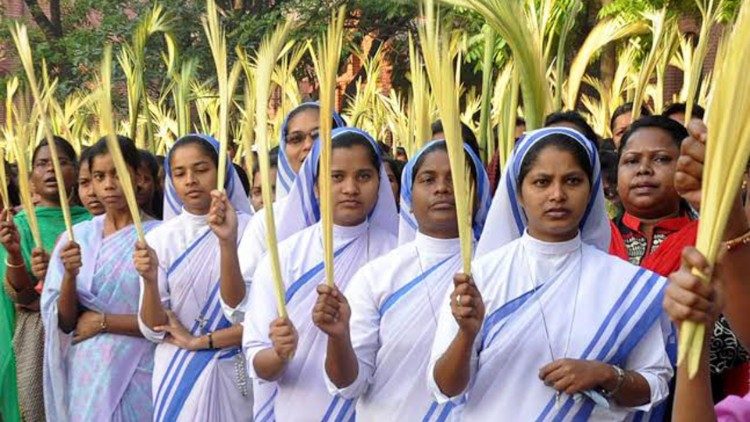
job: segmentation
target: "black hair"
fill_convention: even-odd
[[[401,178],[403,171],[404,165],[405,164],[401,162],[389,157],[383,157],[383,163],[389,166],[396,178],[400,189],[401,183]]]
[[[616,187],[617,183],[619,157],[616,151],[607,149],[599,150],[599,154],[601,166],[602,178]]]
[[[447,153],[447,147],[445,141],[437,142],[431,145],[426,149],[424,150],[415,163],[412,169],[411,179],[411,183],[413,186],[417,173],[418,175],[419,170],[428,156],[437,151],[442,151]],[[474,163],[470,156],[468,152],[465,151],[465,157],[469,165],[471,173],[472,178],[475,182],[477,179],[477,170],[474,165]]]
[[[279,153],[278,147],[274,147],[273,149],[269,150],[269,168],[278,168],[278,151]],[[253,177],[260,171],[259,164],[257,159],[253,165],[252,173]]]
[[[668,117],[674,114],[682,113],[682,114],[686,113],[687,109],[686,103],[673,103],[664,109],[662,115]],[[692,117],[698,118],[703,120],[705,113],[705,109],[698,104],[694,104],[692,111]]]
[[[370,141],[360,134],[355,132],[346,132],[333,138],[332,143],[332,150],[341,149],[349,149],[357,146],[361,146],[365,148],[367,152],[369,160],[375,169],[378,176],[381,162],[380,155],[380,149],[376,144],[374,149]],[[315,178],[318,178],[320,167],[320,162],[318,162]]]
[[[526,122],[524,118],[519,116],[517,116],[515,120],[515,126],[525,126],[526,124]]]
[[[138,171],[141,162],[140,155],[133,141],[127,137],[118,135],[117,139],[124,161],[134,172]],[[103,137],[89,148],[88,153],[87,161],[90,169],[92,169],[92,165],[95,157],[103,155],[109,154],[109,150],[106,137]]]
[[[406,151],[404,147],[399,146],[396,148],[396,152],[399,153],[406,155]]]
[[[617,148],[614,143],[614,140],[611,138],[605,138],[607,139],[602,139],[599,143],[599,151],[610,151],[615,153],[616,155],[617,151]]]
[[[53,140],[55,144],[58,155],[61,154],[65,155],[73,164],[76,169],[78,168],[78,159],[75,150],[71,144],[65,139],[61,137],[57,136],[53,136]],[[34,163],[38,153],[42,147],[48,147],[48,141],[43,138],[35,148],[32,155],[32,159],[31,163]]]
[[[573,125],[587,138],[595,144],[598,144],[599,137],[581,114],[575,111],[566,111],[562,112],[557,112],[550,114],[546,117],[544,127],[556,126],[560,126],[560,123],[568,123]]]
[[[380,166],[380,148],[376,146],[374,149],[370,141],[360,134],[353,132],[346,132],[334,138],[332,144],[332,150],[343,148],[348,149],[358,145],[366,148],[371,163],[376,170],[379,170]]]
[[[611,117],[610,122],[610,129],[614,131],[614,127],[616,119],[621,116],[628,113],[632,113],[634,105],[631,101],[616,108]],[[652,114],[647,107],[642,105],[641,108],[641,116],[651,116]]]
[[[462,140],[472,149],[475,154],[480,155],[480,149],[475,135],[471,129],[465,124],[461,122],[461,132]],[[438,133],[444,133],[443,125],[441,120],[438,120],[431,124],[431,131],[433,136]]]
[[[179,139],[172,147],[168,154],[170,168],[172,165],[172,158],[175,151],[185,146],[192,145],[196,146],[201,149],[204,154],[208,156],[218,170],[219,155],[212,145],[203,138],[196,135],[188,135]]]
[[[152,216],[158,219],[163,219],[163,193],[160,188],[158,175],[160,166],[158,161],[155,155],[148,151],[140,148],[138,151],[141,159],[141,165],[145,164],[148,168],[148,171],[154,183],[154,191],[150,203],[150,210],[154,215]]]
[[[628,141],[637,130],[645,128],[658,128],[668,133],[677,147],[679,149],[683,140],[689,135],[686,128],[678,122],[672,119],[662,115],[654,115],[641,118],[632,123],[628,130],[624,133],[620,143],[619,154],[621,155]]]
[[[233,167],[239,178],[246,196],[249,196],[250,192],[250,182],[247,174],[243,168],[239,165],[235,163],[231,163]]]
[[[382,141],[377,141],[377,143],[381,151],[381,157],[386,158],[392,157],[391,156],[391,148],[389,145]]]
[[[286,122],[288,123],[298,115],[308,110],[313,110],[320,111],[319,105],[315,103],[304,103],[291,111],[286,118]]]
[[[567,152],[572,155],[576,162],[587,175],[589,186],[593,185],[593,168],[592,164],[589,160],[588,152],[580,143],[563,134],[555,134],[544,138],[534,144],[528,151],[522,160],[518,177],[516,181],[518,190],[520,193],[523,181],[537,160],[542,151],[549,147],[553,147],[561,151]]]
[[[79,160],[81,164],[86,163],[84,164],[88,165],[90,156],[91,156],[91,148],[89,145],[88,147],[84,147],[81,151],[79,158]]]

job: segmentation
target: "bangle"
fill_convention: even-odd
[[[743,246],[747,245],[750,241],[750,230],[749,230],[737,238],[723,242],[727,251],[731,251]]]
[[[208,341],[208,349],[214,349],[214,346],[212,337],[212,333],[208,333],[207,335]]]
[[[22,260],[22,263],[18,264],[12,264],[9,262],[7,257],[6,256],[5,263],[8,268],[21,268],[25,267],[25,264]]]
[[[100,313],[102,320],[101,318],[100,327],[100,332],[103,333],[107,332],[108,327],[107,325],[106,314],[102,312],[103,313]]]
[[[611,398],[617,394],[623,385],[625,380],[625,371],[618,366],[614,365],[610,365],[616,373],[617,377],[617,383],[615,387],[610,391],[602,390],[602,394],[607,398]]]

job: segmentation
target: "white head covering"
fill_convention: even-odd
[[[290,164],[285,151],[289,120],[290,116],[302,108],[314,108],[319,109],[319,104],[316,102],[307,102],[301,104],[289,112],[285,118],[281,128],[279,146],[276,191],[276,199],[284,198],[290,191],[297,176]],[[332,116],[333,120],[333,129],[346,126],[342,117],[334,111]]]
[[[237,212],[248,214],[252,214],[250,202],[244,191],[243,187],[239,178],[229,157],[227,157],[226,175],[225,188],[228,199]],[[174,144],[164,160],[165,182],[165,186],[163,216],[164,221],[168,220],[180,214],[183,209],[183,202],[177,193],[172,181],[172,174],[170,162],[171,154],[174,149]],[[220,149],[218,141],[211,136],[200,134],[189,134],[177,140],[176,145],[183,139],[189,137],[197,138],[207,143],[218,153]]]
[[[576,142],[585,149],[593,170],[592,187],[588,205],[580,224],[580,228],[582,241],[604,251],[609,249],[611,230],[606,211],[601,179],[601,171],[597,147],[582,134],[573,129],[561,127],[550,127],[526,133],[517,143],[504,171],[490,209],[483,234],[477,246],[476,257],[486,254],[522,236],[527,226],[527,219],[525,213],[518,200],[517,183],[523,160],[533,145],[549,136],[562,135],[570,138],[571,142]]]
[[[320,218],[319,202],[315,196],[314,189],[320,155],[320,140],[316,139],[313,148],[304,163],[285,201],[277,219],[277,236],[280,241],[318,222]],[[380,149],[375,140],[368,133],[356,128],[339,128],[332,131],[332,140],[335,144],[336,139],[346,134],[355,134],[367,140],[378,157],[379,165],[379,185],[378,198],[374,208],[368,217],[369,223],[397,236],[398,224],[398,215],[394,197],[385,168],[380,157]]]
[[[410,159],[404,168],[401,182],[399,224],[399,246],[414,240],[418,227],[417,221],[411,211],[412,201],[412,189],[415,165],[425,153],[432,150],[435,145],[445,144],[445,140],[435,140],[426,144]],[[488,176],[480,159],[468,145],[464,143],[464,150],[470,158],[476,174],[476,188],[478,203],[478,207],[473,219],[473,228],[475,240],[479,239],[484,227],[491,201]]]

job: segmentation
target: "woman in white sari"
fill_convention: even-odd
[[[320,286],[318,300],[312,317],[316,325],[329,336],[325,365],[329,391],[348,399],[358,399],[356,409],[358,420],[367,421],[395,420],[444,420],[457,414],[452,403],[437,404],[434,400],[422,375],[426,370],[437,323],[437,312],[455,273],[460,270],[462,264],[450,165],[444,140],[430,142],[408,162],[402,176],[401,211],[399,238],[402,245],[385,255],[368,263],[353,277],[343,296],[336,287]],[[477,195],[473,225],[476,239],[480,236],[490,203],[489,184],[482,161],[465,145],[467,160],[471,164]]]
[[[243,312],[246,295],[246,286],[241,276],[236,251],[238,237],[249,220],[250,205],[233,167],[227,165],[225,192],[216,191],[219,143],[212,138],[204,135],[187,135],[176,142],[165,159],[166,187],[164,203],[164,224],[146,236],[147,245],[138,245],[134,258],[142,283],[139,313],[140,329],[146,338],[157,343],[152,386],[155,421],[231,421],[252,420],[252,398],[244,360],[240,350]]]
[[[246,314],[243,342],[252,377],[262,382],[275,381],[278,389],[264,402],[256,404],[260,411],[255,420],[305,421],[352,417],[354,410],[353,401],[330,395],[324,383],[323,359],[326,342],[325,336],[313,325],[311,315],[317,296],[315,289],[324,279],[322,240],[317,193],[319,147],[318,142],[306,161],[288,197],[287,206],[278,219],[286,229],[299,231],[279,244],[281,272],[285,287],[288,318],[278,318],[269,256],[263,259],[254,275],[250,293],[250,312]],[[358,129],[342,128],[333,131],[332,175],[333,198],[335,283],[344,288],[357,270],[369,261],[388,252],[395,246],[398,222],[394,197],[375,142],[369,135]]]
[[[495,196],[477,253],[485,253],[473,264],[473,278],[457,273],[449,302],[441,311],[428,376],[434,396],[441,402],[465,400],[463,415],[468,421],[510,417],[520,420],[584,419],[605,420],[660,419],[659,403],[666,398],[673,371],[670,359],[675,347],[672,327],[661,309],[665,279],[606,254],[610,236],[601,187],[600,170],[595,146],[580,133],[567,128],[549,128],[529,133],[518,143]]]

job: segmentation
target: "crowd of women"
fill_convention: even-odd
[[[4,293],[0,295],[0,417],[4,421],[167,421],[468,420],[710,420],[715,417],[749,419],[747,354],[741,344],[750,342],[750,321],[743,312],[750,300],[748,230],[744,192],[740,192],[727,229],[720,264],[711,269],[695,248],[706,130],[697,118],[685,128],[678,105],[665,115],[630,120],[631,107],[620,108],[611,122],[615,139],[602,141],[575,111],[550,115],[543,129],[526,132],[519,120],[517,145],[504,169],[493,156],[486,167],[471,131],[464,130],[465,156],[474,189],[472,217],[475,252],[471,276],[463,273],[449,158],[439,122],[433,125],[433,137],[405,163],[389,157],[390,148],[360,129],[348,127],[339,116],[321,116],[317,104],[305,103],[287,115],[278,149],[274,153],[275,203],[262,204],[258,171],[228,165],[224,190],[216,190],[220,145],[211,136],[196,134],[182,137],[159,160],[121,136],[117,141],[137,190],[146,242],[139,241],[110,149],[102,139],[78,155],[65,139],[54,138],[66,186],[56,184],[48,145],[44,140],[34,150],[30,177],[43,244],[36,248],[25,210],[4,210],[0,216]],[[692,380],[675,361],[679,323],[687,319],[713,327],[698,376]],[[333,192],[334,281],[325,280],[318,186],[319,177],[331,177]],[[264,211],[272,206],[276,221],[280,268],[287,314],[279,317]],[[331,175],[319,175],[320,146],[317,136],[321,119],[333,119]],[[58,188],[71,192],[72,239],[63,224]],[[694,267],[712,275],[713,284],[704,285],[691,272]]]

